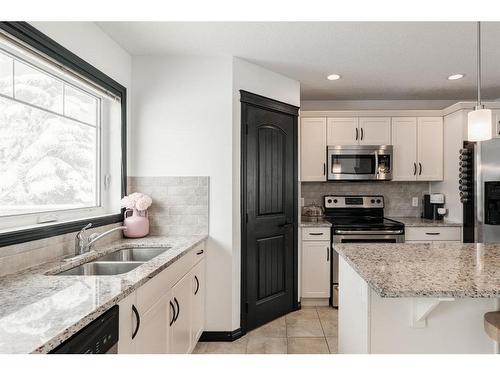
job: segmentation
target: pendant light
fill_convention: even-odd
[[[477,22],[477,104],[474,108],[474,111],[468,112],[468,141],[483,141],[492,139],[492,111],[489,109],[485,109],[481,102],[481,26],[480,22]]]

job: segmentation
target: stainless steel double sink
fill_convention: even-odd
[[[106,276],[123,274],[131,271],[146,262],[154,258],[170,249],[170,247],[145,247],[137,248],[131,247],[122,249],[116,251],[102,256],[94,260],[56,274],[59,276],[91,275],[100,276]]]

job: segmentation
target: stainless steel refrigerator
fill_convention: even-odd
[[[459,186],[463,210],[464,225],[463,236],[464,242],[500,242],[500,139],[493,139],[488,141],[478,142],[464,142],[464,147],[460,153],[460,175]]]

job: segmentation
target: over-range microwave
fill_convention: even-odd
[[[390,145],[341,145],[337,146],[327,146],[327,179],[332,181],[361,180],[392,180],[393,147]]]

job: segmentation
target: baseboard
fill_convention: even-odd
[[[305,307],[318,306],[328,306],[330,305],[329,300],[328,298],[302,298],[301,303],[301,305]]]
[[[233,331],[204,331],[200,337],[199,342],[231,342],[236,340],[243,336],[241,328],[239,328]]]

